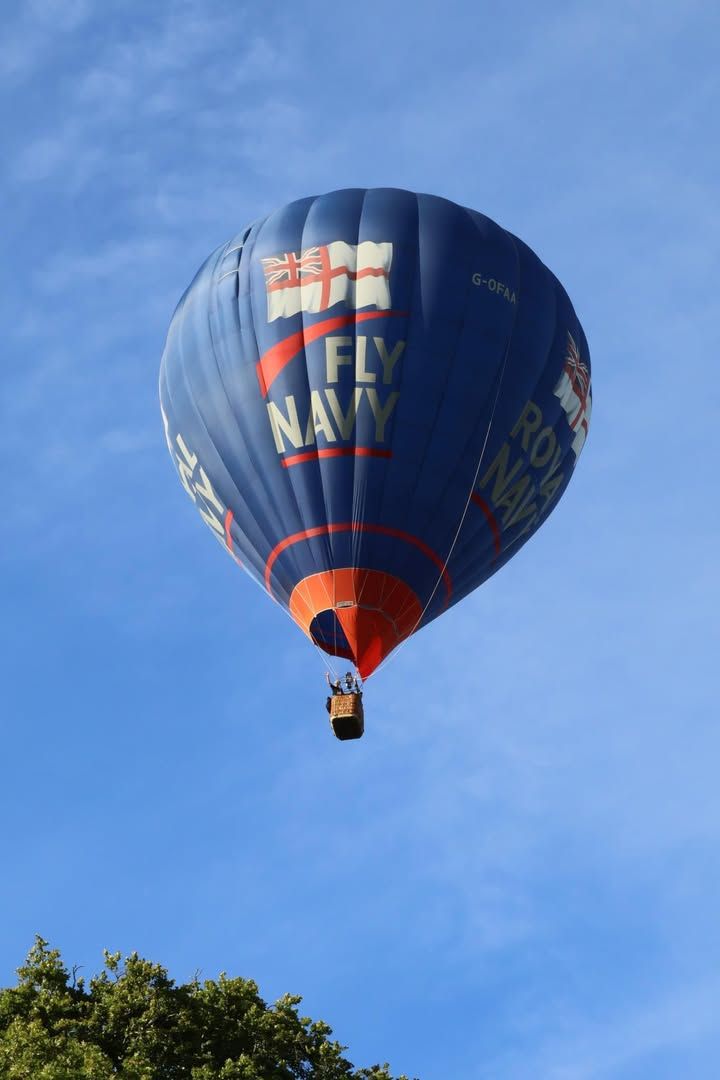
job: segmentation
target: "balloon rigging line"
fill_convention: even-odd
[[[461,518],[454,535],[450,549],[427,602],[411,631],[378,668],[374,674],[378,672],[397,656],[419,627],[435,595],[449,563],[461,532],[472,498],[487,447],[505,374],[512,336],[511,332],[505,352],[492,408],[480,454]]]

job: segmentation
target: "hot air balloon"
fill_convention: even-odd
[[[398,645],[478,587],[517,553],[555,508],[569,481],[586,438],[591,414],[590,360],[585,335],[563,286],[523,242],[482,214],[435,196],[394,189],[348,189],[295,201],[244,229],[208,257],[180,301],[169,328],[160,371],[160,399],[167,444],[185,490],[219,543],[286,610],[311,641],[329,655],[346,658],[366,680]],[[335,725],[342,738],[362,732],[362,698],[354,699],[351,723]]]

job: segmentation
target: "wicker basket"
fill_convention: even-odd
[[[330,719],[334,733],[338,739],[343,740],[356,739],[362,737],[364,730],[364,713],[361,691],[343,694],[334,694],[330,699]]]

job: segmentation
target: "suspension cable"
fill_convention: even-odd
[[[496,391],[487,427],[472,481],[467,496],[462,514],[447,555],[430,595],[422,611],[411,630],[403,639],[396,649],[385,658],[373,674],[377,674],[381,670],[392,660],[396,658],[420,625],[433,599],[442,580],[455,548],[467,515],[487,447],[505,374],[512,336],[511,332],[504,354]]]

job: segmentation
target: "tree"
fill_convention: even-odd
[[[393,1080],[387,1064],[356,1070],[342,1054],[346,1048],[330,1038],[332,1031],[326,1023],[298,1015],[299,996],[285,995],[270,1007],[260,997],[254,981],[220,975],[218,979],[176,985],[164,968],[133,953],[123,961],[120,954],[105,952],[103,972],[87,981],[65,967],[59,952],[38,936],[23,966],[18,969],[18,985],[0,991],[0,1080]]]

